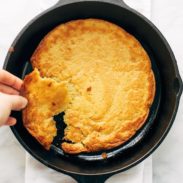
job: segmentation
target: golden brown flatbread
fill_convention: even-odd
[[[56,99],[61,99],[56,112],[64,110],[64,121],[67,125],[64,138],[66,142],[62,143],[61,147],[65,152],[73,154],[83,152],[89,152],[110,149],[119,145],[125,142],[134,135],[139,128],[143,125],[148,115],[150,107],[153,101],[155,90],[155,82],[149,57],[141,45],[135,38],[120,27],[104,20],[92,19],[70,21],[60,25],[53,30],[43,39],[34,53],[31,60],[34,69],[39,69],[41,77],[51,78],[57,82],[53,90],[50,90],[50,95],[55,95]],[[30,104],[35,102],[35,98],[29,98],[34,92],[38,97],[37,90],[28,83],[26,78],[24,82],[26,87],[24,89],[25,95],[29,100],[29,105],[23,113],[24,123],[27,129],[30,123],[32,128],[35,133],[30,133],[34,136],[43,144],[44,144],[38,137],[38,132],[34,129],[39,128],[40,124],[37,115],[28,115],[29,111],[35,111],[37,114],[39,107]],[[51,122],[54,133],[50,133],[49,145],[56,133],[54,122]],[[48,100],[43,91],[42,96],[45,100],[45,104],[54,101],[54,97]],[[48,86],[43,84],[42,91]],[[42,139],[46,138],[47,135],[43,133]],[[66,97],[70,101],[63,103]],[[34,79],[34,74],[27,77]],[[48,112],[53,110],[50,105]],[[59,89],[60,93],[53,93]],[[51,118],[53,113],[48,116]],[[58,83],[62,83],[60,87]]]
[[[37,69],[36,68],[33,72],[25,77],[23,86],[21,90],[21,95],[22,95],[28,99],[28,105],[23,111],[23,119],[24,125],[31,134],[47,149],[49,149],[54,137],[57,133],[55,122],[53,119],[53,116],[56,115],[65,110],[65,108],[64,108],[68,101],[67,95],[67,91],[66,87],[63,83],[59,83],[54,80],[50,78],[41,78]]]

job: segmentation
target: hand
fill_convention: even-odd
[[[27,99],[23,98],[24,97],[19,96],[19,92],[22,84],[22,80],[15,76],[4,70],[0,70],[0,126],[4,125],[8,125],[12,126],[12,125],[16,124],[16,119],[12,117],[10,117],[11,110],[19,111],[20,110],[24,108],[27,104]]]

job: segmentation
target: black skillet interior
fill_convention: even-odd
[[[37,142],[25,129],[22,124],[21,112],[14,112],[13,114],[18,120],[18,124],[11,128],[17,138],[27,151],[37,159],[46,165],[56,170],[70,174],[87,175],[100,175],[123,171],[135,165],[140,162],[150,154],[160,143],[164,138],[171,126],[175,117],[178,106],[179,100],[182,90],[182,82],[179,75],[175,59],[169,46],[159,31],[145,18],[119,1],[114,1],[104,0],[108,2],[96,1],[75,2],[78,0],[72,0],[68,1],[60,1],[61,4],[59,4],[43,13],[43,14],[37,17],[22,30],[12,45],[15,50],[13,53],[8,53],[5,63],[4,68],[17,76],[22,77],[31,70],[29,62],[31,56],[42,38],[52,29],[59,24],[70,20],[88,18],[98,18],[110,21],[122,27],[137,38],[145,48],[151,58],[152,64],[156,79],[156,96],[148,119],[146,123],[135,137],[134,137],[127,143],[119,147],[108,152],[109,159],[101,160],[100,154],[84,154],[72,157],[64,154],[55,146],[48,152],[41,147]],[[61,5],[65,3],[67,5]]]

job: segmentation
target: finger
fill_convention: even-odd
[[[11,110],[18,110],[22,109],[26,106],[27,102],[27,99],[24,98],[20,96],[16,95],[11,95],[5,94],[0,92],[0,126],[5,124],[8,120],[9,122],[9,116],[11,112]],[[11,124],[14,124],[15,123],[13,119],[10,119]]]
[[[24,106],[26,106],[28,101],[27,100],[27,99],[21,96],[15,95],[9,95],[8,99],[10,103],[11,107],[11,110],[19,111],[20,110],[24,108],[26,107]]]
[[[20,90],[22,83],[23,83],[22,80],[10,73],[4,70],[0,70],[0,83],[3,83],[7,85],[12,87],[17,90]]]
[[[10,104],[8,103],[6,106],[5,104],[3,100],[4,100],[4,97],[0,95],[0,126],[4,125],[4,124],[7,120],[11,112],[10,108]]]
[[[16,124],[16,119],[12,117],[9,117],[5,124],[4,125],[12,126]]]
[[[0,92],[12,95],[19,95],[19,92],[16,90],[6,85],[0,83]]]
[[[4,108],[5,109],[7,108],[9,111],[14,110],[16,110],[17,111],[22,109],[26,107],[24,106],[26,106],[28,101],[27,100],[27,99],[21,96],[17,95],[11,95],[5,94],[0,92],[0,107]]]

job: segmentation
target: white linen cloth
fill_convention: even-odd
[[[38,183],[75,183],[76,181],[70,177],[66,175],[57,172],[48,168],[33,158],[27,153],[26,156],[26,162],[25,179],[25,183],[33,183],[31,182]],[[122,183],[120,182],[127,183],[152,183],[152,159],[150,156],[149,158],[140,164],[133,168],[125,172],[117,174],[113,176],[106,181],[108,183]],[[126,3],[133,8],[145,15],[146,17],[150,18],[151,8],[151,1],[149,0],[125,0]],[[40,4],[40,8],[46,9],[50,5],[50,1],[48,0],[42,0]],[[54,0],[52,0],[53,3]]]

